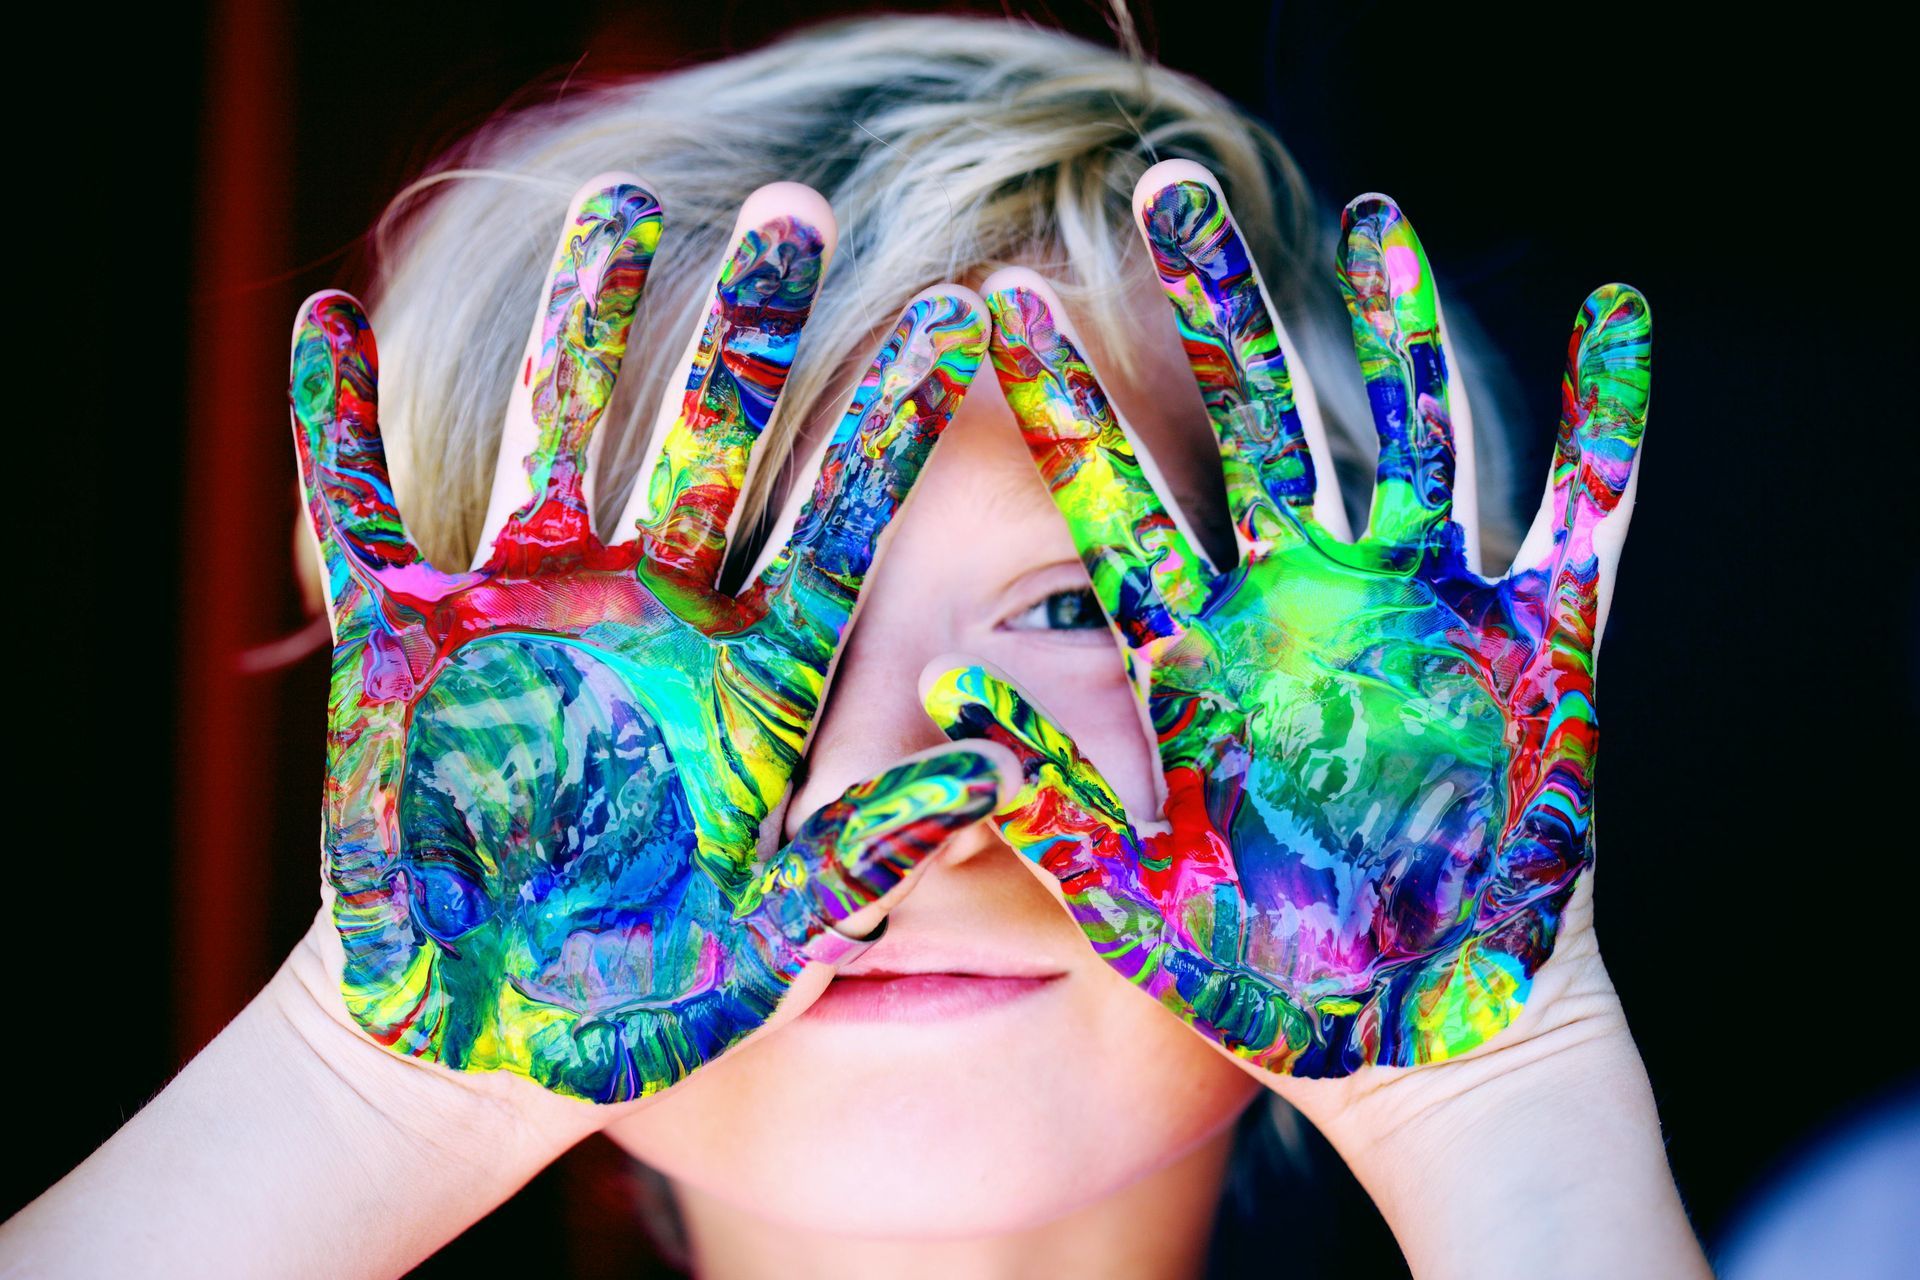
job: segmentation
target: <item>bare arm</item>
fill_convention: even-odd
[[[507,1097],[498,1090],[470,1087],[460,1076],[387,1053],[358,1036],[327,1009],[334,984],[314,935],[332,925],[323,918],[260,994],[168,1087],[95,1154],[0,1229],[0,1254],[32,1275],[88,1277],[123,1275],[391,1276],[405,1271],[489,1211],[600,1122],[594,1107],[557,1098],[536,1123],[526,1115],[531,1089]]]

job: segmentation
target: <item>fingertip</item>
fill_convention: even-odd
[[[930,767],[959,784],[963,788],[946,810],[957,827],[996,811],[1016,793],[1021,785],[1021,769],[1015,753],[1000,744],[982,738],[951,741],[907,756],[896,768]]]
[[[1350,278],[1355,261],[1371,262],[1384,255],[1387,238],[1393,227],[1401,221],[1400,210],[1390,197],[1380,193],[1367,193],[1350,200],[1341,213],[1341,231],[1336,250],[1337,266],[1344,280]]]
[[[1589,340],[1600,334],[1631,330],[1644,342],[1650,340],[1651,318],[1650,306],[1644,295],[1631,285],[1615,282],[1601,286],[1590,293],[1582,307],[1580,317]]]
[[[290,335],[289,355],[290,361],[297,352],[302,336],[310,329],[328,330],[330,320],[336,316],[346,317],[364,336],[363,342],[371,346],[371,332],[364,307],[355,296],[343,290],[328,288],[313,292],[296,308],[296,319]]]
[[[985,672],[974,660],[964,655],[951,653],[938,656],[924,665],[917,679],[917,690],[923,706],[943,729],[954,721],[953,711],[963,703],[973,701],[964,691],[966,682],[976,674],[984,676]]]
[[[611,169],[591,177],[576,190],[563,221],[552,274],[564,271],[569,275],[579,272],[587,261],[599,262],[601,271],[623,269],[639,273],[628,281],[625,289],[603,286],[610,301],[636,302],[661,236],[663,215],[659,201],[635,174]]]
[[[1178,282],[1224,251],[1236,257],[1246,254],[1223,191],[1214,183],[1182,179],[1162,186],[1137,208],[1137,223],[1166,290],[1176,291]]]
[[[987,276],[980,286],[991,308],[1000,295],[1016,295],[1021,292],[1035,294],[1050,306],[1057,304],[1057,298],[1045,277],[1032,268],[1020,265],[1011,265],[998,268]]]
[[[1582,399],[1592,406],[1579,416],[1584,429],[1615,432],[1621,419],[1630,420],[1637,437],[1637,424],[1644,418],[1649,393],[1651,354],[1651,318],[1644,296],[1630,286],[1611,284],[1595,290],[1584,303],[1576,324],[1576,343],[1571,354],[1570,376]]]
[[[1047,355],[1049,364],[1080,358],[1080,340],[1066,308],[1054,286],[1031,268],[1015,266],[999,268],[982,285],[994,326],[994,338],[1002,347],[1016,344]]]
[[[351,293],[335,288],[325,288],[312,293],[299,306],[297,313],[302,319],[318,315],[324,310],[341,305],[357,310],[363,310],[361,304]]]
[[[1337,266],[1343,283],[1359,291],[1382,288],[1393,301],[1432,295],[1433,283],[1423,244],[1401,207],[1390,197],[1380,193],[1367,193],[1349,202],[1342,214],[1342,233],[1336,250]]]
[[[937,327],[948,334],[953,345],[977,358],[984,356],[991,326],[989,305],[977,291],[957,283],[943,282],[922,290],[912,298],[903,310],[900,325],[913,334]]]
[[[951,281],[945,281],[922,289],[910,302],[909,306],[926,299],[949,299],[964,309],[983,317],[986,313],[986,304],[981,293],[967,286]]]
[[[743,200],[736,224],[736,237],[752,229],[789,219],[810,231],[816,236],[822,263],[830,258],[837,244],[837,222],[828,199],[806,184],[790,181],[776,181],[757,188]]]
[[[998,356],[1010,358],[1016,353],[1039,355],[1044,351],[1054,351],[1071,341],[1061,334],[1057,315],[1040,293],[1022,284],[991,292],[988,297],[993,324],[992,342]],[[1048,341],[1042,334],[1055,335],[1057,341]]]
[[[595,195],[624,188],[630,188],[652,199],[652,192],[643,178],[628,170],[610,169],[599,172],[584,180],[576,190],[574,201],[576,205]]]
[[[638,216],[662,217],[662,210],[659,201],[645,181],[637,175],[625,170],[608,170],[597,173],[580,184],[569,203],[569,215],[576,216],[597,198],[632,206]]]
[[[945,282],[922,290],[902,310],[891,332],[875,354],[841,424],[849,448],[868,424],[895,422],[897,415],[908,415],[920,425],[913,431],[885,430],[881,452],[902,470],[899,477],[910,486],[938,437],[948,428],[987,353],[991,326],[986,304],[973,289]]]
[[[1216,176],[1204,166],[1190,159],[1175,158],[1161,161],[1148,168],[1136,183],[1132,196],[1132,204],[1137,219],[1145,221],[1152,206],[1156,204],[1164,193],[1182,187],[1201,186],[1207,188],[1224,203],[1224,193]]]
[[[1397,202],[1390,196],[1380,192],[1365,192],[1351,199],[1343,209],[1342,220],[1343,231],[1358,224],[1393,220],[1403,217]]]

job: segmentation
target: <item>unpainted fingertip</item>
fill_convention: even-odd
[[[929,286],[916,293],[907,305],[912,306],[922,301],[936,299],[948,299],[959,303],[965,308],[985,317],[987,304],[979,291],[959,283],[948,281]]]
[[[788,181],[776,181],[757,188],[743,201],[736,223],[735,238],[750,230],[785,219],[792,219],[813,231],[818,238],[822,260],[830,258],[837,244],[838,226],[830,202],[815,189],[803,183]]]
[[[1056,300],[1051,285],[1039,272],[1029,267],[1017,265],[999,267],[981,282],[980,291],[991,304],[996,295],[1007,294],[1022,290],[1038,294],[1051,305]]]
[[[578,216],[588,203],[599,197],[617,197],[624,200],[634,200],[643,206],[651,206],[651,217],[661,217],[660,203],[648,184],[636,174],[621,170],[608,170],[596,174],[582,182],[570,199],[568,213],[570,219]]]
[[[949,718],[939,714],[942,710],[951,708],[962,698],[961,685],[967,673],[974,668],[963,661],[944,663],[937,661],[923,669],[917,682],[917,690],[923,706],[943,727]]]
[[[1184,158],[1173,158],[1151,165],[1136,183],[1132,196],[1132,204],[1136,217],[1143,218],[1148,208],[1167,190],[1185,185],[1199,185],[1209,188],[1224,204],[1225,196],[1218,179],[1209,169],[1195,161]]]

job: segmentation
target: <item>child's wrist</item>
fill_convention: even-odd
[[[1476,1053],[1454,1061],[1334,1082],[1288,1081],[1278,1089],[1321,1129],[1377,1203],[1419,1278],[1598,1274],[1703,1278],[1710,1274],[1673,1182],[1645,1069],[1589,934],[1546,980],[1557,988],[1544,1020],[1511,1029]]]

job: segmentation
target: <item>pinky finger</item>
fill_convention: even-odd
[[[1515,574],[1538,575],[1543,622],[1553,631],[1596,647],[1625,537],[1649,398],[1652,318],[1644,296],[1627,285],[1609,284],[1590,295],[1575,322],[1562,389],[1562,413],[1551,472],[1543,504],[1517,556]]]

